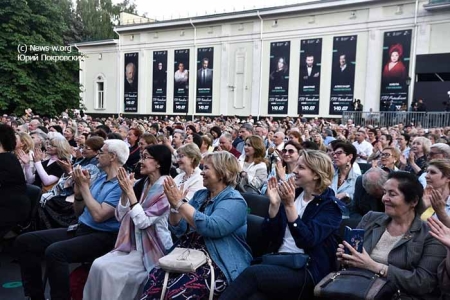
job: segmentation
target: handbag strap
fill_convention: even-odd
[[[209,256],[208,253],[204,252],[206,253],[207,260],[208,266],[209,264],[211,274],[210,291],[209,296],[209,300],[213,300],[214,293],[215,287],[215,272],[212,263],[212,261]],[[166,294],[169,276],[169,272],[166,271],[165,273],[162,291],[161,292],[161,296],[160,300],[164,300],[165,294]]]

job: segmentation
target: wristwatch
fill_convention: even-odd
[[[173,213],[179,214],[177,213],[179,213],[179,209],[183,204],[188,203],[188,200],[185,198],[184,198],[178,202],[176,206],[171,208],[170,211]]]

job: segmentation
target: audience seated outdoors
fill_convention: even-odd
[[[215,279],[214,298],[218,297],[236,277],[249,266],[252,257],[248,246],[245,242],[247,211],[246,204],[240,193],[234,189],[240,168],[236,159],[230,152],[220,151],[204,156],[204,168],[202,172],[204,189],[196,192],[191,200],[183,199],[183,192],[176,185],[174,180],[169,177],[164,180],[164,191],[172,208],[169,218],[169,228],[180,239],[177,247],[186,247],[206,250],[211,258],[215,273]],[[192,273],[170,273],[167,288],[165,299],[207,299],[209,294],[210,272],[209,266],[205,264]],[[165,271],[157,267],[151,271],[141,299],[160,299]]]
[[[259,190],[267,179],[267,166],[265,160],[265,148],[262,139],[258,136],[254,135],[246,138],[245,140],[244,151],[239,159],[239,163],[241,167],[242,171],[240,174],[241,180],[240,185],[249,185],[256,190]]]
[[[77,222],[77,217],[73,208],[74,196],[74,182],[72,174],[73,170],[78,166],[89,172],[91,184],[95,182],[101,172],[97,165],[98,161],[97,157],[99,150],[104,146],[104,139],[98,136],[94,136],[87,139],[84,147],[82,151],[82,158],[79,159],[72,165],[70,161],[58,159],[57,163],[63,168],[64,173],[50,191],[46,192],[41,196],[40,205],[38,208],[39,218],[39,229],[45,229],[66,227]]]
[[[163,183],[169,173],[171,165],[171,152],[166,146],[162,145],[147,146],[141,157],[141,174],[146,176],[135,184],[133,174],[128,175],[123,167],[118,170],[118,179],[122,192],[121,200],[116,209],[116,216],[121,224],[116,244],[113,251],[95,260],[91,268],[84,290],[83,299],[90,300],[139,299],[149,271],[154,268],[158,261],[172,246],[172,240],[168,225],[169,203],[163,189]]]
[[[294,269],[285,266],[260,264],[249,267],[225,290],[220,299],[228,300],[265,299],[311,299],[314,285],[336,268],[336,256],[333,248],[338,246],[338,231],[342,218],[342,203],[334,196],[334,192],[329,188],[334,172],[331,160],[325,153],[315,150],[309,150],[300,152],[300,157],[294,170],[295,176],[279,184],[274,176],[269,180],[267,194],[270,199],[270,205],[267,217],[263,225],[264,236],[271,241],[271,251],[278,253],[305,253],[311,258],[307,266],[300,269]]]
[[[41,259],[48,275],[51,299],[69,299],[69,264],[76,262],[89,263],[94,261],[84,292],[84,299],[160,299],[165,272],[156,264],[159,258],[171,251],[172,245],[206,250],[212,258],[217,277],[213,291],[215,299],[311,299],[314,284],[337,267],[337,259],[348,268],[361,267],[383,275],[401,291],[402,299],[427,299],[450,298],[450,254],[445,258],[445,248],[450,249],[450,126],[423,128],[420,123],[390,123],[385,127],[367,123],[357,124],[352,120],[293,117],[277,118],[200,117],[190,121],[182,117],[151,116],[147,118],[115,116],[94,119],[89,115],[70,117],[66,113],[56,118],[34,116],[28,112],[23,117],[3,116],[0,122],[12,127],[0,127],[1,188],[0,207],[0,236],[13,228],[15,233],[30,217],[33,205],[26,195],[26,183],[35,184],[44,191],[30,227],[16,238],[14,250],[21,268],[25,294],[33,299],[44,299],[41,275]],[[166,299],[206,298],[210,291],[210,268],[204,265],[191,274],[170,274]],[[366,229],[365,253],[348,257],[342,254],[343,245],[337,246],[346,225]],[[261,263],[261,254],[287,252],[292,255],[303,252],[311,257],[307,267],[295,269]],[[9,142],[9,128],[16,130],[15,145]],[[37,217],[41,228],[56,228],[34,232]],[[75,271],[71,278],[85,282]],[[245,193],[249,208],[238,191]],[[423,185],[423,193],[417,185],[417,180]],[[255,256],[251,266],[251,250]],[[167,164],[171,172],[164,171]],[[17,236],[8,234],[5,239]]]
[[[15,155],[11,152],[16,148],[16,139],[14,131],[12,127],[4,124],[0,124],[0,239],[15,226],[29,218],[31,207],[30,202],[26,194],[26,183],[23,171],[19,162]]]
[[[114,217],[114,212],[120,198],[121,192],[117,178],[118,170],[127,160],[129,153],[128,147],[123,141],[115,140],[107,140],[99,152],[98,157],[98,167],[105,172],[91,185],[89,172],[78,167],[74,169],[72,175],[75,181],[75,192],[74,211],[79,217],[79,225],[68,230],[64,228],[45,230],[27,233],[19,236],[15,242],[15,251],[20,265],[25,295],[34,299],[44,299],[44,288],[42,282],[41,258],[45,259],[50,289],[51,299],[70,299],[69,272],[69,263],[92,261],[112,250],[117,237],[117,233],[119,229],[119,223]]]

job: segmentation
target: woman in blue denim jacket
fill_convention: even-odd
[[[296,268],[283,265],[269,264],[254,265],[248,268],[225,290],[220,299],[229,300],[262,299],[312,299],[314,286],[325,276],[336,268],[336,254],[333,247],[338,245],[338,231],[342,218],[342,202],[335,197],[333,192],[329,187],[334,171],[331,160],[323,151],[313,150],[303,150],[294,171],[295,176],[288,181],[278,184],[275,178],[270,178],[267,195],[271,198],[268,215],[263,225],[264,236],[270,240],[271,252],[294,254],[298,256],[303,253],[309,255],[309,261],[307,265]]]
[[[169,217],[169,227],[174,234],[181,238],[177,247],[192,248],[202,250],[206,250],[211,258],[215,272],[215,279],[214,298],[218,297],[225,289],[242,271],[248,267],[252,258],[250,250],[245,241],[247,228],[247,206],[241,194],[233,188],[237,182],[237,176],[240,171],[240,167],[236,159],[231,153],[222,151],[209,154],[205,157],[202,174],[203,178],[203,184],[206,188],[195,193],[191,200],[183,199],[183,195],[177,188],[172,178],[166,178],[164,185],[165,192],[172,207]],[[210,267],[206,264],[198,268],[195,272],[179,274],[171,273],[169,277],[165,299],[207,299],[210,292]],[[149,273],[149,280],[145,287],[142,299],[160,299],[165,271],[156,267]]]

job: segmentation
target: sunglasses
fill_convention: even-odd
[[[390,153],[381,153],[381,157],[389,158],[391,155]]]
[[[296,150],[292,149],[282,149],[282,153],[284,154],[289,153],[291,155],[297,152]]]

